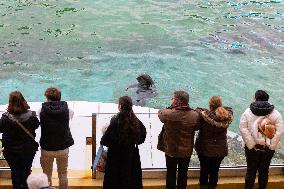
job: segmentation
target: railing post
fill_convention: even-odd
[[[94,162],[96,155],[96,116],[97,116],[96,114],[92,114],[92,163]],[[92,169],[92,178],[95,179],[96,179],[96,170]]]

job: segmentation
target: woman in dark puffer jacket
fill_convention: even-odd
[[[39,126],[39,121],[35,114],[28,109],[30,108],[26,101],[22,95],[19,91],[15,91],[10,93],[9,100],[9,104],[6,112],[2,116],[0,120],[0,133],[3,133],[3,145],[4,149],[3,154],[8,163],[8,164],[11,169],[11,174],[13,186],[14,189],[28,189],[26,181],[31,171],[32,163],[36,152],[38,148],[38,144],[14,121],[17,120],[27,129],[29,133],[35,137],[35,131]]]
[[[220,96],[212,96],[209,102],[209,110],[200,108],[197,108],[197,110],[200,114],[201,118],[201,124],[200,129],[195,145],[195,150],[197,151],[198,157],[200,161],[200,180],[199,178],[200,185],[200,189],[212,189],[216,188],[218,180],[218,174],[220,165],[224,157],[228,155],[227,133],[227,129],[231,123],[233,118],[233,113],[231,108],[227,107],[222,107],[222,102]],[[209,176],[209,181],[207,180]]]

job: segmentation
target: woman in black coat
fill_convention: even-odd
[[[124,96],[119,99],[118,109],[119,107],[119,113],[111,119],[110,124],[108,128],[103,136],[101,140],[101,144],[108,147],[108,150],[106,162],[105,173],[103,185],[103,189],[142,189],[142,174],[140,158],[139,152],[138,145],[144,143],[146,136],[146,129],[142,122],[137,118],[132,109],[132,102],[131,98],[127,96]]]
[[[199,133],[196,140],[195,147],[196,152],[197,150],[198,157],[200,161],[200,176],[199,180],[200,184],[200,189],[212,189],[216,188],[218,180],[218,174],[220,165],[224,157],[228,155],[227,133],[227,129],[231,123],[233,118],[233,113],[231,108],[222,106],[222,102],[220,96],[212,96],[209,102],[209,110],[205,109],[198,108],[197,110],[201,116],[201,124]]]
[[[34,137],[36,136],[35,131],[39,126],[39,121],[34,112],[27,110],[30,108],[26,101],[22,95],[19,91],[15,91],[10,93],[9,100],[9,104],[6,112],[2,116],[0,120],[0,133],[3,133],[2,137],[4,150],[3,153],[4,157],[8,163],[8,164],[11,169],[11,174],[13,186],[14,189],[28,189],[26,181],[31,171],[32,163],[36,152],[38,148],[38,143],[34,141],[31,136],[24,131],[14,120],[18,120],[28,131]]]

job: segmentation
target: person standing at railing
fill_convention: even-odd
[[[38,143],[34,139],[36,135],[35,131],[39,126],[39,121],[35,113],[29,110],[30,108],[20,91],[15,91],[10,93],[9,98],[9,102],[7,110],[2,116],[0,120],[0,133],[3,133],[2,137],[3,147],[4,147],[3,154],[11,170],[12,183],[14,189],[28,189],[27,183],[26,181],[31,172],[32,163],[36,152],[38,149]]]
[[[166,189],[175,189],[177,185],[177,189],[185,189],[187,185],[187,173],[192,152],[193,152],[195,130],[196,131],[199,127],[200,118],[198,113],[189,107],[188,101],[189,103],[189,96],[187,92],[183,91],[175,91],[172,99],[172,103],[170,107],[159,111],[158,116],[161,122],[164,123],[164,132],[160,134],[162,134],[162,149],[159,149],[165,152],[166,164],[167,169],[166,184]],[[177,184],[176,183],[176,177],[177,165],[178,167],[178,175]]]
[[[196,111],[198,111],[201,117],[201,124],[200,128],[195,144],[195,149],[198,155],[200,163],[200,177],[199,179],[200,189],[215,189],[217,185],[218,179],[218,174],[221,162],[228,154],[227,133],[227,129],[231,123],[233,118],[233,113],[231,107],[222,107],[222,101],[220,96],[213,96],[209,101],[209,109],[197,108]]]
[[[39,111],[41,128],[41,136],[40,140],[41,152],[40,162],[44,173],[48,176],[48,180],[52,186],[52,179],[53,162],[56,158],[58,176],[59,178],[59,189],[68,189],[68,183],[67,174],[69,151],[69,147],[73,145],[74,141],[71,133],[69,125],[69,121],[73,116],[73,112],[68,106],[67,101],[61,101],[61,92],[56,88],[48,88],[45,92],[46,102],[42,103],[42,107]]]
[[[266,92],[262,90],[255,91],[254,101],[250,105],[241,116],[239,126],[242,137],[245,144],[245,151],[247,166],[247,170],[245,180],[245,189],[252,189],[254,185],[256,176],[256,172],[258,171],[258,189],[265,189],[268,181],[269,166],[276,149],[280,148],[280,138],[284,131],[282,115],[275,109],[273,105],[268,102],[269,96]],[[267,119],[274,125],[274,129],[271,130],[270,133],[263,132],[263,136],[259,137],[258,133],[262,128],[262,120]],[[266,127],[271,127],[271,125],[264,125],[264,131]],[[269,143],[266,142],[266,137],[269,141]],[[255,129],[256,126],[260,128],[259,129]]]
[[[104,179],[103,184],[103,189],[143,189],[142,180],[142,174],[140,158],[139,152],[138,145],[144,143],[146,136],[146,129],[142,122],[137,118],[132,109],[133,104],[131,98],[127,96],[119,97],[118,110],[119,108],[119,113],[112,118],[109,126],[105,132],[101,139],[101,144],[108,147]]]

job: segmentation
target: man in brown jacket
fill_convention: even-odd
[[[199,114],[189,107],[188,103],[189,99],[188,93],[184,91],[175,91],[172,98],[172,102],[171,107],[159,111],[159,114],[158,114],[160,121],[164,123],[164,131],[163,135],[164,143],[164,150],[166,158],[166,165],[167,169],[166,184],[167,189],[176,189],[176,171],[178,165],[178,172],[177,189],[186,189],[187,183],[187,173],[191,155],[193,150],[194,142],[194,135],[199,126]]]

